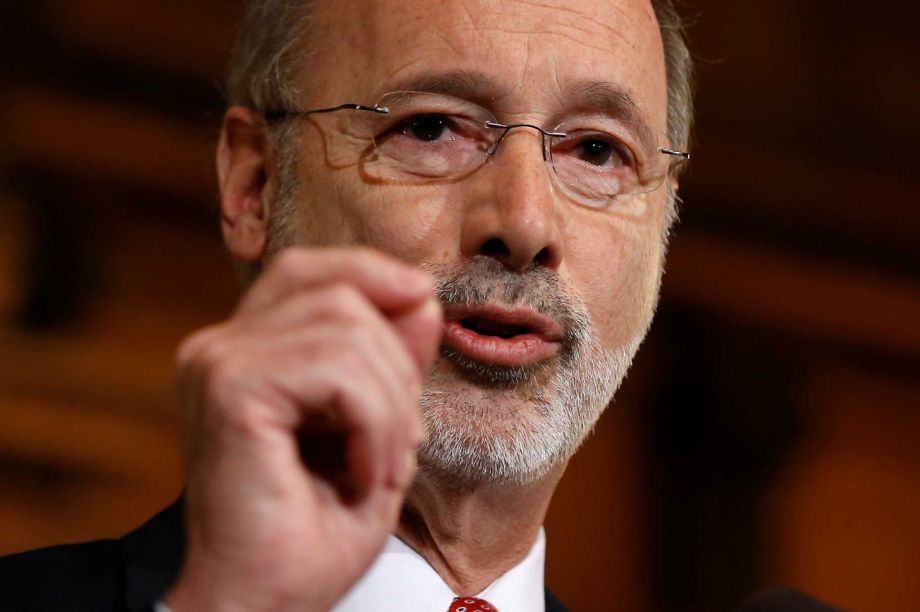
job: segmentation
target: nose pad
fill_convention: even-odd
[[[492,148],[489,152],[489,156],[493,158],[497,155],[499,147],[504,141],[510,130],[510,128],[504,131],[496,141]],[[542,158],[545,163],[548,160],[547,155],[547,149],[545,140],[545,136],[541,133],[540,139]]]
[[[537,131],[540,135],[541,152],[543,161],[546,162],[550,160],[550,153],[547,144],[547,138],[558,137],[564,137],[565,134],[558,132],[548,132],[539,126],[532,124],[520,123],[507,125],[494,122],[487,122],[486,126],[490,128],[499,129],[503,130],[500,135],[496,140],[489,153],[490,158],[496,156],[500,146],[512,129],[517,128],[530,128]]]

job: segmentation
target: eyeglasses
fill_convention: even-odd
[[[378,179],[409,183],[429,183],[466,177],[491,159],[512,129],[531,128],[541,135],[543,160],[550,163],[561,187],[568,196],[584,205],[597,208],[608,206],[618,197],[647,193],[659,187],[675,165],[690,159],[689,153],[670,148],[662,134],[646,126],[622,121],[602,113],[575,114],[549,130],[529,123],[502,123],[488,110],[472,102],[451,96],[427,92],[400,91],[385,94],[372,106],[350,103],[333,107],[291,112],[285,111],[264,113],[267,121],[347,110],[364,111],[352,117],[350,131],[373,142],[373,149],[362,161],[364,171]]]

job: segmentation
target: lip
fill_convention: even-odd
[[[444,306],[444,344],[461,355],[475,361],[510,367],[531,365],[551,357],[559,351],[563,337],[562,328],[556,321],[529,308],[519,307],[510,308],[494,304],[477,305],[449,304]],[[481,334],[464,326],[461,321],[472,318],[480,318],[499,324],[528,328],[526,332],[509,338]]]

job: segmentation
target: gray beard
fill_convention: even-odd
[[[526,368],[502,368],[470,360],[443,350],[421,394],[420,405],[427,433],[418,455],[420,469],[449,486],[467,488],[493,484],[524,484],[538,480],[555,466],[566,462],[583,443],[620,386],[648,330],[655,305],[651,308],[645,325],[623,345],[606,350],[601,344],[584,303],[564,291],[556,274],[535,266],[525,273],[510,273],[497,261],[479,257],[459,272],[447,266],[422,265],[438,279],[437,294],[442,303],[482,304],[491,299],[507,305],[521,304],[558,319],[567,335],[557,361]],[[299,185],[296,174],[296,137],[279,134],[279,191],[269,227],[267,251],[271,254],[296,242],[294,215]],[[663,260],[654,292],[657,298],[663,272]],[[666,249],[671,219],[664,228],[663,243]],[[669,211],[674,209],[676,195],[669,191]],[[468,382],[467,388],[458,388],[457,380]],[[440,388],[447,381],[453,388]]]
[[[601,345],[585,305],[565,291],[555,273],[536,266],[524,273],[510,273],[497,260],[476,259],[458,272],[435,266],[426,267],[438,280],[436,292],[442,303],[482,304],[491,301],[507,305],[525,305],[554,318],[563,326],[565,336],[557,356],[534,366],[511,368],[473,361],[444,348],[425,385],[420,402],[427,435],[419,451],[419,466],[428,474],[450,486],[467,488],[488,485],[521,485],[535,481],[570,458],[589,434],[622,382],[648,327],[623,346],[607,350]]]

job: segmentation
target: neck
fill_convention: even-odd
[[[497,485],[480,485],[476,487],[457,488],[420,470],[417,480],[408,494],[396,534],[427,560],[457,595],[475,595],[525,558],[534,544],[545,517],[552,494],[564,470],[564,464],[537,481],[519,486]]]

